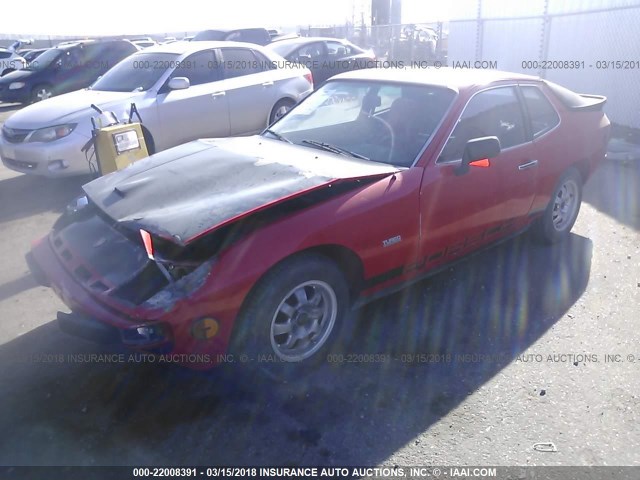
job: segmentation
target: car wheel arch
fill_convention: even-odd
[[[314,246],[295,252],[280,259],[274,263],[259,276],[248,291],[243,300],[240,311],[245,309],[249,300],[256,289],[267,275],[273,270],[279,267],[282,263],[291,261],[297,257],[301,257],[315,254],[320,255],[335,263],[348,281],[350,297],[353,302],[360,292],[364,283],[364,268],[362,260],[358,254],[349,248],[338,244],[323,244]]]
[[[285,96],[280,98],[275,102],[273,107],[269,114],[268,123],[270,126],[277,121],[281,117],[277,117],[277,110],[284,106],[288,106],[290,110],[292,108],[296,105],[296,100],[288,96]]]

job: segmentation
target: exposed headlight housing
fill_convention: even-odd
[[[76,128],[77,124],[66,124],[38,129],[31,133],[27,139],[28,142],[51,142],[67,136]]]
[[[85,208],[89,203],[87,195],[82,195],[73,200],[66,208],[66,213],[72,214],[77,212]]]
[[[17,90],[22,88],[25,86],[25,82],[13,82],[9,85],[8,89],[11,90]]]

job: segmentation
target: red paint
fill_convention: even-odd
[[[360,293],[364,296],[435,269],[526,227],[547,204],[559,176],[570,166],[578,166],[586,179],[604,158],[610,123],[602,112],[569,112],[539,81],[518,79],[509,81],[501,80],[479,87],[473,83],[461,89],[447,117],[415,166],[289,215],[242,238],[218,254],[204,285],[190,296],[178,299],[168,311],[123,305],[112,297],[87,290],[67,272],[56,257],[48,241],[37,243],[33,248],[34,258],[56,291],[70,307],[121,328],[162,322],[171,328],[174,353],[195,353],[211,355],[212,361],[206,364],[189,364],[190,368],[206,368],[216,363],[216,356],[225,352],[239,311],[252,287],[275,264],[298,252],[315,248],[339,248],[353,253],[361,262],[364,282],[398,268],[404,269],[400,275],[369,287]],[[539,85],[560,114],[561,122],[557,127],[538,139],[504,150],[495,158],[476,161],[471,164],[477,167],[462,175],[455,174],[458,163],[438,164],[437,158],[468,99],[482,87],[515,83]],[[193,321],[206,316],[216,319],[220,325],[219,333],[210,340],[196,340],[189,333]],[[150,236],[140,231],[148,254],[154,254]],[[538,159],[537,167],[524,170],[518,168],[532,159]],[[383,246],[384,241],[399,236],[403,240],[388,247]]]

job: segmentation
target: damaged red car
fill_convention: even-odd
[[[197,368],[211,367],[228,353],[245,355],[247,363],[263,355],[276,360],[266,367],[278,371],[309,366],[325,359],[349,318],[347,310],[434,273],[465,256],[531,228],[539,240],[559,242],[569,234],[579,212],[582,187],[604,157],[611,124],[603,111],[605,97],[579,94],[538,78],[501,72],[451,69],[393,70],[359,70],[334,77],[259,136],[194,141],[157,154],[83,186],[85,195],[68,207],[47,237],[35,243],[27,259],[33,274],[42,284],[51,286],[72,312],[58,314],[59,325],[69,333],[105,342],[119,342],[139,350],[189,355],[186,365]]]

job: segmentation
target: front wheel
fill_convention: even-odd
[[[582,180],[579,172],[574,168],[570,168],[561,177],[553,193],[549,203],[542,216],[539,218],[534,226],[534,234],[537,239],[545,243],[556,243],[567,237],[573,226],[578,216],[582,198]]]
[[[48,85],[39,85],[34,88],[32,92],[31,99],[32,103],[34,103],[45,100],[53,96],[53,92],[52,88]]]
[[[289,377],[321,363],[338,338],[348,309],[349,298],[348,287],[342,272],[335,263],[328,258],[318,254],[303,254],[284,261],[265,275],[251,294],[237,321],[230,349],[236,356],[240,356],[271,375]]]

